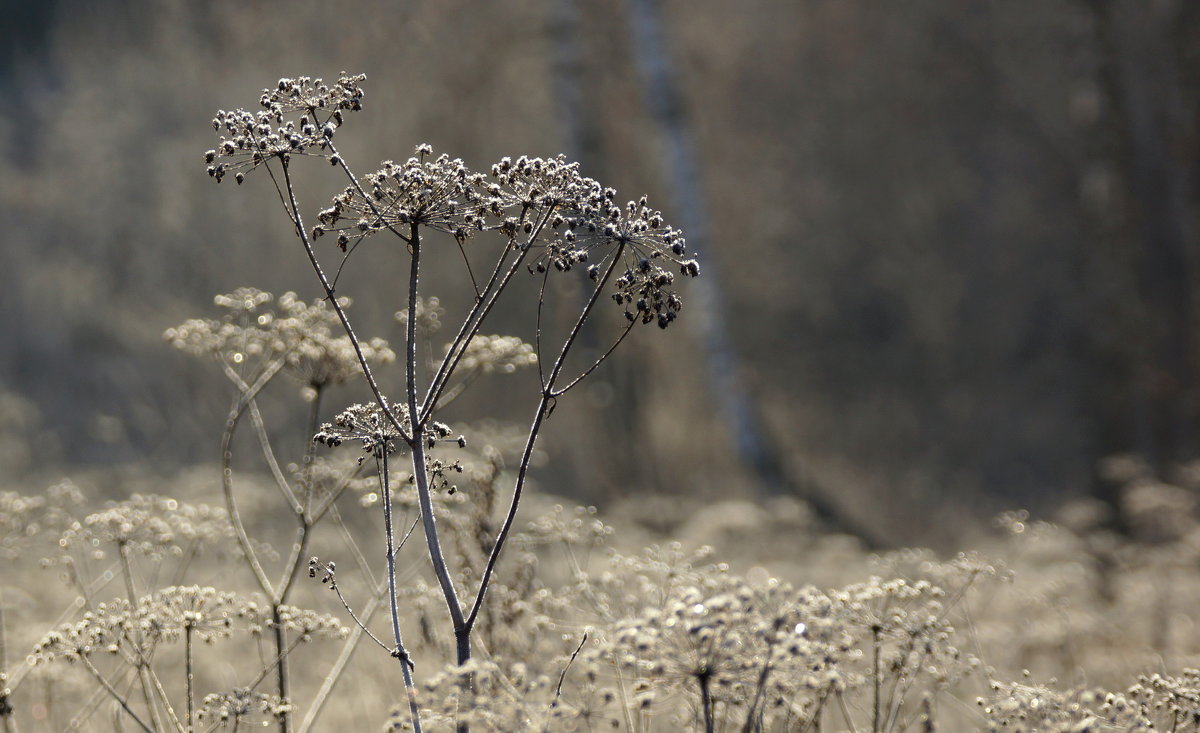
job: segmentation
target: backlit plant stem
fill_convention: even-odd
[[[141,729],[147,733],[156,733],[156,731],[148,725],[135,713],[126,700],[96,668],[86,655],[82,654],[78,657],[84,667],[103,688],[110,694]]]
[[[381,409],[405,441],[410,439],[407,432],[386,401],[374,377],[360,343],[344,310],[336,298],[334,290],[317,258],[299,210],[290,176],[287,159],[282,159],[281,164],[288,204],[288,212],[293,222],[298,237],[302,243],[311,265],[321,284],[323,289],[341,324],[351,342],[364,375]]]
[[[240,547],[260,587],[269,598],[274,596],[273,586],[259,560],[241,519],[233,487],[232,456],[232,440],[241,417],[247,408],[250,402],[284,365],[282,356],[269,364],[251,386],[236,398],[227,418],[221,441],[222,471],[222,487],[228,514]]]
[[[194,730],[195,723],[194,702],[195,704],[192,635],[193,630],[191,623],[185,623],[184,630],[185,672],[186,698],[186,729],[190,733]]]
[[[405,689],[408,700],[412,722],[415,733],[421,733],[422,729],[420,712],[416,699],[416,693],[411,671],[411,659],[403,642],[398,611],[395,567],[394,534],[391,506],[390,477],[388,467],[388,454],[387,445],[376,447],[379,469],[379,476],[384,507],[389,601],[395,646],[394,655],[400,660]]]
[[[554,386],[564,367],[567,355],[575,342],[606,284],[620,262],[624,249],[622,244],[617,250],[571,330],[550,372],[539,401],[522,454],[514,484],[513,493],[505,519],[490,553],[466,625],[466,634],[469,634],[484,602],[494,569],[514,523],[527,477],[529,465],[544,421],[552,408],[553,400],[562,392],[556,392]]]
[[[418,417],[416,374],[416,321],[421,251],[421,243],[418,225],[413,223],[410,234],[411,259],[409,273],[409,316],[407,324],[406,361],[406,392],[412,432],[409,442],[413,466],[413,472],[428,550],[435,574],[447,605],[454,628],[458,665],[470,660],[470,627],[464,621],[463,613],[443,554],[433,509],[428,477],[423,423]]]

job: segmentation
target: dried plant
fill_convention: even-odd
[[[414,156],[401,163],[386,160],[373,172],[357,175],[333,142],[349,113],[362,108],[364,76],[341,75],[333,85],[309,78],[283,79],[261,95],[259,112],[220,111],[212,122],[222,138],[206,155],[209,174],[219,182],[231,171],[239,184],[254,170],[265,168],[374,394],[375,406],[355,405],[314,435],[330,446],[354,438],[375,458],[385,513],[385,544],[395,648],[410,696],[415,695],[409,656],[402,639],[394,583],[394,530],[391,515],[389,454],[404,449],[415,482],[428,554],[447,610],[458,666],[471,661],[473,633],[518,511],[533,450],[556,401],[605,361],[635,323],[655,323],[664,328],[677,318],[683,302],[673,288],[676,275],[697,276],[699,267],[687,254],[685,239],[642,199],[621,207],[614,191],[585,176],[563,158],[504,158],[484,173],[473,171],[461,160],[433,154],[429,145],[418,145]],[[436,414],[476,374],[537,364],[539,388],[527,442],[513,479],[509,508],[466,603],[460,596],[443,549],[432,501],[432,483],[440,466],[431,455],[450,430],[436,421]],[[327,234],[348,259],[366,238],[379,234],[396,236],[407,255],[409,270],[405,316],[405,389],[401,399],[389,400],[373,377],[370,354],[353,329],[314,242]],[[468,285],[474,301],[441,355],[424,354],[433,368],[422,384],[418,369],[418,324],[422,311],[438,314],[422,329],[428,331],[442,317],[435,302],[422,292],[420,276],[423,259],[437,253],[436,236],[452,239],[462,256],[465,271],[461,283],[438,283],[443,292]],[[521,269],[534,275],[538,306],[531,347],[519,338],[483,335],[481,329]],[[316,217],[316,226],[308,227],[298,205],[293,167],[302,156],[323,157],[344,173],[348,183]],[[599,358],[573,375],[568,372],[568,358],[597,302],[606,291],[624,311],[628,324]],[[588,294],[569,331],[552,347],[543,320],[549,274],[581,271]],[[418,711],[413,703],[413,726],[420,730]]]

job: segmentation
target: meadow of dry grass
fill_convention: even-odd
[[[1200,680],[1187,669],[1200,651],[1193,613],[1200,594],[1197,554],[1200,520],[1187,473],[1168,485],[1131,460],[1112,461],[1133,526],[1125,536],[1099,528],[1104,517],[1090,504],[1071,505],[1054,524],[1010,512],[972,552],[945,556],[921,548],[872,555],[853,538],[822,532],[799,501],[728,501],[701,508],[686,500],[623,503],[602,514],[539,494],[529,502],[478,631],[477,656],[466,669],[453,665],[453,637],[442,631],[445,611],[427,562],[413,544],[400,551],[400,607],[426,729],[449,730],[467,720],[480,730],[855,730],[1194,731]],[[216,467],[162,480],[128,478],[129,500],[100,504],[68,480],[44,490],[0,494],[6,567],[3,603],[6,730],[137,730],[121,699],[153,730],[176,730],[188,705],[185,660],[193,657],[196,730],[230,730],[276,719],[285,704],[273,697],[271,617],[235,545],[213,478]],[[300,584],[285,619],[293,693],[288,703],[296,730],[405,730],[411,725],[395,661],[375,642],[362,636],[331,584],[378,639],[388,638],[379,561],[370,551],[382,534],[378,499],[371,482],[355,479],[338,501],[338,519],[311,544],[319,565]],[[487,528],[498,519],[489,494],[505,471],[499,452],[467,461],[457,492],[437,494],[437,508],[460,579],[476,565]],[[266,565],[277,568],[286,538],[271,537],[279,507],[270,476],[246,476],[242,516]],[[398,523],[410,527],[418,511],[412,489],[399,489],[394,502]],[[321,465],[321,473],[356,472],[356,461]],[[144,698],[138,672],[141,660],[152,681]]]

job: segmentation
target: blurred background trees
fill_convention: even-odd
[[[709,376],[702,308],[684,312],[693,325],[636,342],[554,415],[539,480],[549,490],[593,502],[616,496],[755,494],[776,469],[776,489],[803,495],[880,542],[934,541],[1013,505],[1047,511],[1069,495],[1108,495],[1095,467],[1103,456],[1133,451],[1162,472],[1196,457],[1200,425],[1196,320],[1200,6],[1181,0],[1025,0],[962,3],[914,2],[667,0],[657,6],[708,229],[703,275],[720,288],[733,368],[777,469],[747,467]],[[419,141],[480,167],[503,155],[568,153],[627,200],[647,192],[673,223],[681,216],[665,147],[625,2],[412,0],[249,4],[225,0],[60,0],[6,7],[0,206],[7,228],[0,254],[3,348],[0,352],[0,455],[8,481],[85,466],[142,463],[164,473],[215,460],[226,386],[161,343],[162,329],[208,310],[212,294],[247,285],[314,298],[318,289],[267,189],[239,197],[209,182],[202,163],[214,110],[243,105],[279,76],[368,73],[366,108],[346,152],[364,170],[380,156],[405,159]],[[362,258],[345,277],[366,331],[399,341],[390,298],[372,302],[398,274],[371,270]],[[327,189],[309,191],[312,212],[342,185],[331,177]],[[495,417],[523,421],[501,394],[495,395]]]

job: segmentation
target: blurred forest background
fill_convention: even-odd
[[[163,330],[191,316],[213,316],[212,295],[246,285],[318,298],[318,287],[265,179],[217,187],[203,172],[216,109],[250,105],[279,76],[367,73],[365,110],[341,136],[348,159],[363,172],[426,141],[480,169],[503,155],[566,153],[625,200],[645,194],[702,249],[704,291],[690,293],[680,327],[635,337],[580,395],[564,402],[549,425],[540,485],[577,500],[796,493],[875,543],[937,543],[1007,507],[1049,511],[1067,497],[1108,496],[1099,461],[1112,453],[1135,452],[1164,475],[1197,455],[1200,407],[1197,307],[1200,98],[1200,4],[1184,0],[774,1],[439,0],[248,3],[231,0],[48,0],[5,4],[0,80],[8,112],[2,116],[0,290],[0,468],[8,488],[90,469],[116,485],[128,467],[163,477],[218,460],[218,437],[232,392],[219,372],[180,355],[162,341]],[[341,292],[354,296],[363,332],[400,342],[392,273],[360,261]],[[700,209],[689,214],[672,151],[695,166]],[[503,393],[471,418],[528,419]],[[310,215],[343,185],[331,176],[307,194]],[[367,395],[359,383],[327,403],[330,412]],[[647,7],[662,20],[659,39],[637,24]]]

